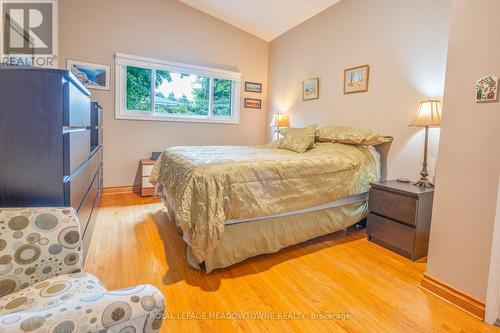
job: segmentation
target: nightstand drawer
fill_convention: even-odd
[[[411,197],[395,194],[387,191],[371,188],[369,192],[369,211],[412,225],[416,224],[417,199]]]
[[[142,187],[145,188],[149,188],[154,187],[152,188],[156,187],[151,183],[150,182],[150,177],[146,176],[144,177],[142,177]]]
[[[148,176],[148,178],[151,174],[152,170],[154,166],[155,165],[143,165],[142,168],[143,168],[142,170],[142,174],[143,178],[144,176]]]
[[[378,215],[370,213],[368,216],[367,228],[367,232],[369,239],[391,249],[411,258],[414,248],[415,235],[416,229]]]

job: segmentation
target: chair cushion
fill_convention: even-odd
[[[76,212],[70,208],[0,208],[0,298],[26,288],[31,285],[58,276],[81,271],[81,243],[80,224]]]
[[[0,316],[20,311],[33,309],[42,310],[58,306],[64,303],[69,303],[74,299],[99,293],[107,291],[98,279],[92,275],[87,273],[75,273],[58,276],[41,282],[21,290],[0,298]]]

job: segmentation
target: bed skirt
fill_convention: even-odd
[[[204,263],[207,274],[215,269],[227,267],[244,260],[258,255],[276,252],[286,247],[307,241],[317,237],[340,231],[362,220],[368,214],[368,206],[367,201],[363,201],[330,208],[291,215],[274,217],[248,222],[226,225],[222,239],[214,251],[207,256]],[[200,266],[193,257],[188,244],[187,249],[187,261],[190,266],[201,271]]]

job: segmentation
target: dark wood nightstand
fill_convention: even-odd
[[[370,214],[368,215],[367,228],[368,239],[413,260],[419,259],[427,255],[431,220],[434,189],[418,187],[410,183],[401,183],[394,180],[390,181],[383,181],[376,183],[372,183],[369,193],[369,206]]]

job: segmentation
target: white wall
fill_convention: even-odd
[[[372,1],[360,0],[343,0],[279,37],[271,42],[269,64],[269,112],[288,112],[293,126],[305,126],[310,124],[366,127],[395,138],[388,157],[388,178],[402,177],[417,179],[422,166],[424,137],[424,130],[408,127],[416,112],[420,101],[428,98],[441,97],[443,93],[451,6],[451,0],[421,0],[417,1],[383,0]],[[343,73],[344,69],[365,64],[370,64],[369,92],[347,95],[343,95]],[[320,99],[312,101],[301,101],[301,81],[312,77],[320,77]],[[431,129],[429,171],[433,174],[437,152],[439,129]]]
[[[439,157],[437,171],[427,270],[427,274],[464,292],[482,301],[485,300],[488,277],[493,231],[497,202],[498,180],[500,172],[499,134],[500,124],[500,103],[475,103],[475,83],[479,78],[492,74],[500,77],[500,21],[498,17],[500,10],[500,0],[454,0],[453,5],[453,13],[450,33]]]
[[[59,4],[59,44],[60,66],[65,67],[67,59],[113,65],[115,52],[162,59],[199,65],[236,69],[242,73],[242,81],[264,82],[263,94],[250,96],[262,99],[265,107],[268,60],[268,43],[175,0],[63,0]],[[138,164],[140,159],[149,157],[152,151],[161,151],[173,145],[217,145],[232,144],[237,145],[260,144],[265,142],[267,123],[265,108],[259,110],[242,108],[239,125],[114,120],[114,73],[112,70],[111,91],[92,91],[92,97],[104,106],[104,187],[131,185],[138,182]],[[242,92],[242,103],[246,94]]]
[[[500,177],[499,177],[496,197],[497,197],[495,220],[493,229],[491,254],[486,300],[485,321],[491,324],[495,323],[498,319],[500,322]]]

